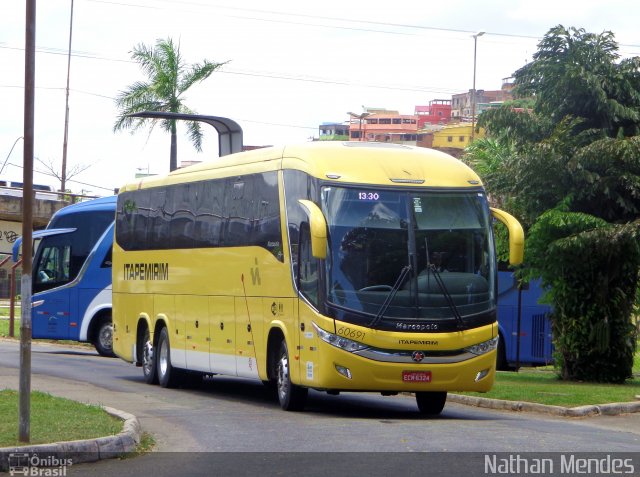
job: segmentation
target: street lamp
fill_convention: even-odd
[[[472,143],[474,139],[475,129],[476,101],[476,64],[477,42],[477,38],[485,34],[484,30],[472,35],[474,41],[474,45],[473,68],[473,80],[471,104],[472,110],[471,117],[472,115],[472,125],[470,141]]]
[[[19,136],[14,142],[2,166],[0,169],[0,174],[1,174],[5,167],[8,161],[11,154],[17,143],[20,139],[23,139],[23,136]]]
[[[348,114],[354,119],[358,119],[359,121],[359,140],[362,141],[362,121],[372,113],[366,112],[364,112],[360,114],[358,114],[351,112],[346,113]]]

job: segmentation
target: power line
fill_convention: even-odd
[[[413,86],[389,85],[383,85],[356,83],[340,80],[334,80],[325,78],[311,77],[298,77],[289,75],[263,72],[226,71],[219,71],[220,74],[228,74],[261,77],[297,81],[348,86],[359,86],[380,89],[384,89],[405,91],[426,92],[442,94],[456,94],[460,91],[453,91],[450,89]]]
[[[461,91],[444,88],[433,87],[369,84],[364,84],[354,83],[342,80],[336,80],[327,78],[311,77],[299,77],[284,73],[262,72],[249,72],[238,70],[218,70],[217,74],[227,74],[258,77],[314,83],[339,85],[348,86],[360,86],[379,89],[441,94],[456,94]],[[137,64],[134,60],[122,60],[111,58],[103,57],[93,54],[82,54],[78,55],[72,51],[72,56],[82,58],[99,60],[116,61]],[[51,48],[37,48],[38,53],[61,55],[67,56],[68,52]],[[0,44],[0,48],[24,50],[18,47],[2,46]],[[86,94],[97,96],[102,96],[96,93],[83,92]],[[15,86],[0,85],[0,87],[13,87]],[[54,86],[46,89],[57,89]],[[43,89],[46,87],[38,87],[38,89]],[[107,95],[102,97],[109,98]]]
[[[73,182],[78,184],[87,186],[95,188],[109,191],[113,191],[113,188],[109,188],[102,186],[95,185],[72,179],[68,179],[67,182]],[[38,170],[34,170],[34,172],[51,177],[58,179],[55,175],[50,172]],[[23,170],[23,166],[18,164],[12,163],[7,164],[18,168]]]
[[[457,33],[461,33],[469,35],[476,33],[475,30],[460,29],[411,24],[386,22],[307,14],[246,8],[212,4],[193,1],[167,0],[156,0],[161,3],[183,5],[190,5],[199,7],[212,8],[272,15],[280,15],[286,17],[303,18],[333,21],[355,24],[400,28],[412,30]],[[164,10],[168,8],[163,7],[144,5],[127,2],[119,2],[107,0],[84,0],[88,2],[107,4],[118,6]],[[238,16],[233,16],[235,18],[297,24],[331,28],[336,28],[360,31],[360,28],[341,27],[333,25],[313,24],[304,24],[290,21]],[[502,37],[541,40],[542,36],[487,31],[486,34]],[[366,31],[388,34],[403,34],[398,32],[382,30],[373,30],[367,29]],[[619,43],[618,46],[640,48],[640,45]]]
[[[461,91],[448,88],[425,86],[393,85],[358,83],[341,80],[327,78],[308,76],[296,76],[284,73],[264,72],[256,72],[237,70],[220,70],[215,73],[223,75],[234,75],[265,78],[293,81],[344,86],[355,86],[379,89],[401,91],[407,91],[451,95],[460,93]],[[97,93],[72,89],[72,91],[94,96],[101,97],[114,100],[115,98]],[[64,87],[48,87],[40,86],[36,89],[62,90]],[[0,87],[13,88],[23,88],[19,85],[0,85]]]

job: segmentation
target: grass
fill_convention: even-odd
[[[155,445],[155,440],[152,435],[146,432],[143,432],[140,437],[140,442],[134,451],[128,453],[122,458],[127,458],[136,457],[151,451]]]
[[[460,393],[482,397],[514,401],[530,402],[567,407],[574,407],[584,405],[593,405],[617,402],[631,402],[636,400],[636,396],[640,396],[640,341],[637,346],[632,372],[634,377],[623,384],[604,384],[567,381],[560,380],[551,366],[539,368],[521,368],[519,372],[497,372],[496,381],[492,390],[486,393]]]
[[[34,391],[31,395],[30,444],[36,444],[94,438],[117,434],[122,431],[122,421],[108,414],[99,406],[89,405],[66,399],[53,396],[47,393]],[[19,405],[17,390],[0,390],[0,447],[10,447],[22,444],[18,441]]]
[[[640,394],[640,380],[636,378],[624,384],[605,384],[561,381],[553,370],[545,369],[541,370],[533,369],[527,369],[516,372],[498,372],[494,386],[491,391],[484,393],[461,393],[463,394],[496,399],[530,402],[567,407],[602,404],[614,402],[630,402],[635,400],[635,396]]]
[[[9,320],[10,310],[9,305],[7,300],[0,300],[0,337],[9,337]],[[16,337],[19,337],[19,328],[20,324],[21,308],[19,300],[14,309],[14,315],[15,319],[14,328],[14,333]]]
[[[0,313],[0,337],[9,337],[9,320],[2,318],[2,316]],[[20,321],[18,317],[14,323],[14,335],[17,339],[20,335]]]

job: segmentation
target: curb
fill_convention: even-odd
[[[123,420],[123,429],[118,435],[82,440],[61,442],[49,444],[43,444],[0,448],[0,472],[9,470],[9,456],[16,453],[25,454],[29,456],[39,456],[40,461],[49,460],[48,466],[58,467],[87,462],[93,462],[104,459],[119,457],[135,450],[140,441],[141,427],[136,416],[110,407],[102,406],[108,414]]]
[[[471,396],[454,394],[449,394],[446,401],[472,406],[491,409],[526,412],[535,412],[548,414],[563,417],[588,417],[602,415],[613,416],[623,414],[640,412],[640,402],[609,403],[600,405],[588,405],[571,408],[527,402],[509,401]]]

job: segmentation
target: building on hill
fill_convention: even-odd
[[[512,95],[513,83],[511,78],[504,78],[502,81],[502,86],[500,90],[487,90],[477,89],[475,93],[476,112],[476,116],[482,112],[481,104],[485,106],[491,103],[502,102],[507,101],[512,99]],[[468,92],[454,95],[452,95],[451,110],[451,116],[453,120],[462,121],[471,121],[474,95],[472,88]]]
[[[415,106],[415,114],[418,120],[417,125],[419,130],[425,129],[429,125],[433,126],[436,125],[444,125],[450,122],[451,116],[451,100],[437,99],[429,102],[429,106]]]
[[[446,126],[439,130],[429,133],[432,137],[430,146],[422,146],[425,147],[430,147],[447,152],[458,158],[462,152],[471,142],[471,123],[459,123]],[[484,129],[480,129],[473,137],[476,139],[484,136]],[[417,144],[421,146],[422,144]]]
[[[411,144],[415,145],[418,138],[418,119],[417,115],[404,115],[396,111],[379,108],[365,108],[364,112],[359,114],[355,113],[348,113],[350,116],[349,141],[364,141],[387,142],[403,144]]]

